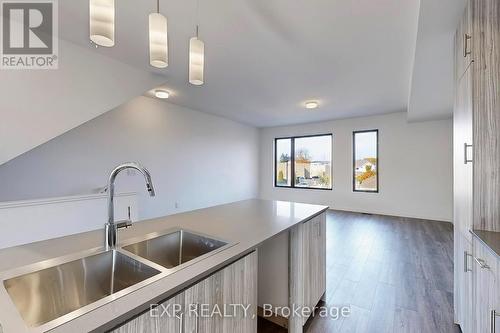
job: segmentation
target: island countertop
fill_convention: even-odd
[[[118,246],[137,237],[176,228],[197,232],[228,241],[233,245],[182,269],[164,276],[137,290],[117,298],[56,327],[51,329],[51,332],[81,332],[100,331],[111,328],[110,323],[125,320],[132,314],[144,311],[144,305],[165,299],[184,289],[188,286],[256,248],[263,242],[299,223],[303,222],[327,210],[328,206],[256,199],[251,199],[134,223],[131,228],[119,231]],[[16,269],[23,266],[92,249],[101,249],[104,241],[104,230],[92,231],[0,250],[0,272]],[[0,289],[0,322],[4,333],[45,332],[44,325],[30,329],[25,323],[2,285]]]

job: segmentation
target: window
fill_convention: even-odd
[[[378,192],[379,175],[378,150],[378,130],[369,130],[367,131],[357,131],[353,132],[353,191],[360,192]]]
[[[275,187],[281,187],[301,188],[310,189],[332,189],[332,134],[297,137],[281,138],[275,139]]]
[[[276,186],[282,186],[287,187],[291,186],[291,181],[292,177],[291,166],[292,165],[291,158],[291,145],[292,139],[288,138],[286,139],[276,139],[275,147],[276,153]]]

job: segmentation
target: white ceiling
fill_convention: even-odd
[[[148,63],[148,14],[154,10],[156,1],[116,0],[116,47],[95,49],[88,39],[88,0],[63,0],[59,2],[59,69],[38,71],[1,71],[0,90],[0,164],[5,162],[159,85],[167,87],[172,93],[169,102],[229,118],[260,127],[282,125],[387,113],[409,109],[409,120],[423,120],[449,115],[452,105],[452,37],[465,0],[294,0],[214,0],[200,2],[200,37],[205,41],[206,59],[205,85],[196,88],[187,83],[188,40],[195,32],[195,0],[161,0],[161,10],[169,19],[170,66],[164,70],[153,69]],[[320,103],[320,109],[306,111],[302,104],[308,99],[317,99]]]
[[[445,118],[452,114],[453,102],[453,85],[454,35],[465,6],[466,0],[422,0],[421,4],[416,48],[408,110],[408,120],[413,121],[418,121]]]
[[[200,1],[200,37],[205,41],[206,59],[205,86],[195,87],[187,85],[187,70],[188,40],[194,33],[196,0],[178,1],[160,0],[161,12],[167,16],[169,27],[170,64],[166,70],[155,70],[148,65],[147,22],[148,13],[154,10],[156,1],[116,0],[116,46],[110,49],[100,48],[93,51],[119,60],[140,69],[165,75],[165,83],[175,94],[170,102],[262,127],[386,113],[406,110],[417,29],[419,0],[312,0],[306,1],[270,0],[222,0]],[[60,1],[60,37],[91,49],[88,37],[88,0]],[[303,101],[318,98],[322,107],[313,111],[303,109]]]

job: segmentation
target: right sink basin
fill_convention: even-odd
[[[128,245],[123,247],[122,249],[169,269],[177,267],[194,259],[205,255],[226,245],[226,242],[218,240],[205,236],[183,230],[179,230],[174,232]]]

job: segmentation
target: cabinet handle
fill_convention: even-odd
[[[496,317],[499,317],[500,315],[500,313],[497,313],[496,310],[491,310],[490,325],[491,323],[491,333],[496,333]]]
[[[196,303],[196,310],[195,327],[195,333],[198,333],[199,331],[199,318],[200,314],[199,312],[200,304],[198,303]]]
[[[479,264],[480,268],[485,269],[489,269],[490,267],[486,262],[485,260],[475,257],[474,256],[475,261]]]
[[[471,256],[471,257],[473,256],[466,251],[464,251],[464,272],[471,272],[472,270],[473,269],[469,269],[468,262],[468,257]]]
[[[184,333],[184,313],[182,311],[178,311],[177,314],[176,314],[180,321],[180,324],[179,333]]]
[[[473,160],[468,158],[468,148],[472,148],[472,145],[470,145],[466,143],[464,143],[464,164],[466,164],[470,162],[471,164],[473,161]]]
[[[472,53],[471,52],[469,49],[469,41],[471,38],[471,36],[465,33],[463,36],[463,54],[464,58],[465,58]]]

